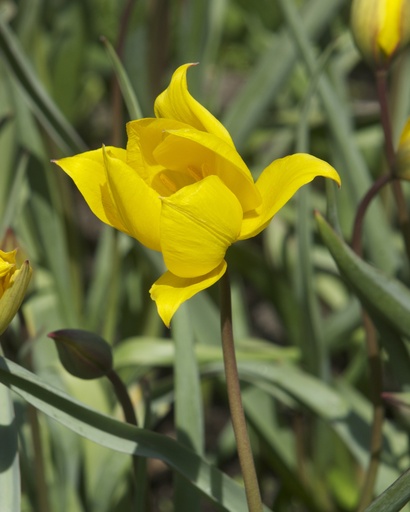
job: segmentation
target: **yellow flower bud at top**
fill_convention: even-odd
[[[409,118],[402,132],[397,152],[396,163],[396,171],[398,176],[403,179],[410,180],[410,118]]]
[[[353,0],[351,12],[351,28],[356,45],[366,61],[373,67],[380,69],[386,69],[389,65],[393,57],[405,46],[410,42],[410,0]]]
[[[32,270],[27,260],[19,268],[16,262],[16,256],[17,250],[6,252],[0,250],[0,335],[4,332],[12,320],[21,305],[31,277]]]

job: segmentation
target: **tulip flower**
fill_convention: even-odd
[[[186,73],[191,64],[185,64],[176,70],[167,89],[157,97],[154,107],[156,117],[132,121],[127,124],[128,141],[126,149],[107,147],[59,160],[55,162],[72,178],[93,212],[100,220],[133,237],[147,247],[162,253],[167,270],[153,285],[150,291],[151,296],[156,302],[159,314],[167,326],[179,305],[200,291],[207,288],[220,279],[226,271],[225,253],[233,242],[253,237],[264,229],[276,213],[301,186],[321,175],[340,183],[339,175],[329,164],[308,154],[297,154],[276,160],[267,167],[255,183],[248,168],[236,150],[228,131],[214,116],[190,95],[187,86]]]
[[[356,44],[366,61],[372,66],[379,69],[386,69],[397,52],[409,43],[410,39],[410,0],[353,0],[351,12],[351,28]]]
[[[16,256],[17,250],[6,252],[0,250],[0,335],[4,332],[12,320],[21,305],[28,285],[31,277],[31,268],[27,260],[19,268],[16,262]]]

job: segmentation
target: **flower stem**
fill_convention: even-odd
[[[383,175],[378,178],[367,192],[361,201],[357,209],[354,224],[352,240],[351,244],[353,249],[358,255],[362,255],[362,230],[365,214],[371,202],[377,195],[380,190],[388,183],[395,178],[390,174],[387,175]]]
[[[387,74],[387,70],[378,70],[376,73],[376,80],[378,100],[380,105],[381,121],[384,133],[385,143],[385,152],[390,174],[395,177],[396,173],[395,165],[396,163],[396,153],[394,147],[393,138],[388,101]],[[410,260],[410,221],[406,206],[406,202],[400,181],[394,180],[392,186],[397,208],[399,224],[404,241],[408,259]]]
[[[231,293],[228,270],[220,280],[221,310],[221,326],[222,344],[227,391],[232,423],[236,441],[238,454],[244,482],[249,512],[261,512],[263,508],[259,488],[253,457],[250,444],[242,402],[240,386],[235,352],[232,322]]]
[[[382,446],[382,439],[383,435],[382,430],[384,418],[384,407],[382,399],[382,366],[379,347],[375,328],[368,314],[364,310],[362,313],[363,322],[366,335],[366,343],[370,374],[370,381],[371,397],[373,405],[373,418],[370,445],[370,461],[366,473],[358,508],[358,512],[363,512],[372,501],[375,483],[379,466]]]
[[[110,381],[113,386],[114,391],[117,398],[122,408],[126,422],[133,425],[138,426],[137,419],[135,413],[134,408],[125,385],[115,370],[111,369],[106,375],[106,376]],[[137,481],[138,472],[139,470],[137,457],[132,456],[132,461],[134,473],[135,480]]]

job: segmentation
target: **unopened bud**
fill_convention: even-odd
[[[410,42],[410,0],[353,0],[351,12],[351,28],[356,45],[366,61],[373,67],[379,69],[386,69],[395,55]]]
[[[48,337],[54,340],[60,360],[65,369],[71,374],[79,378],[88,380],[98,378],[104,376],[112,369],[113,363],[112,351],[110,346],[104,339],[97,335],[87,331],[75,329],[63,329],[48,334]]]
[[[26,261],[18,268],[16,261],[16,256],[17,250],[6,252],[0,250],[0,335],[4,332],[14,317],[20,307],[25,295],[32,274],[32,270],[28,261]]]

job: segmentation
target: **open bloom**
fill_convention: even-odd
[[[353,35],[358,48],[367,62],[372,66],[379,68],[386,68],[399,50],[409,43],[410,39],[410,4],[409,0],[353,0],[351,14],[351,26]]]
[[[229,246],[235,242],[255,236],[266,227],[274,215],[300,187],[320,175],[341,182],[337,173],[328,163],[306,154],[296,154],[275,161],[266,168],[255,183],[249,170],[237,151],[229,134],[222,124],[188,93],[186,75],[190,63],[176,69],[169,86],[155,101],[155,116],[127,123],[128,144],[126,149],[107,147],[56,161],[74,181],[96,216],[106,223],[135,238],[150,249],[162,252],[167,271],[155,282],[150,291],[163,321],[168,326],[173,315],[181,303],[219,280],[226,270],[225,254]]]
[[[18,310],[22,302],[31,277],[31,268],[27,260],[19,268],[16,262],[16,256],[17,250],[7,252],[0,250],[0,334],[2,334],[10,323]]]

